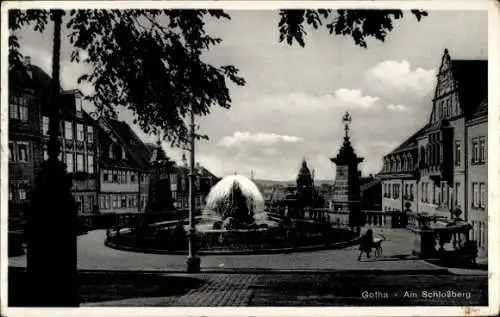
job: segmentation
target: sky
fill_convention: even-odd
[[[359,166],[363,174],[378,173],[381,168],[383,155],[391,151],[427,122],[431,109],[436,70],[439,66],[444,49],[448,49],[452,59],[487,59],[487,13],[478,11],[432,11],[419,23],[410,13],[395,23],[395,27],[384,42],[369,40],[367,49],[356,46],[350,37],[330,35],[325,29],[308,30],[305,48],[279,43],[278,24],[279,16],[277,11],[228,11],[232,19],[219,22],[208,20],[206,26],[209,33],[222,39],[222,43],[205,54],[204,58],[209,62],[218,65],[234,64],[248,83],[243,87],[229,86],[233,105],[230,109],[214,108],[210,115],[199,119],[201,133],[207,134],[211,140],[197,142],[196,161],[220,177],[235,173],[250,176],[252,170],[256,179],[294,180],[304,157],[315,172],[316,179],[334,180],[335,166],[329,159],[337,155],[344,134],[343,115],[348,110],[352,118],[350,134],[355,152],[366,159]],[[22,53],[50,74],[51,64],[51,27],[43,35],[25,28],[19,32]],[[78,77],[85,72],[87,66],[70,62],[71,47],[63,29],[61,81],[64,89],[88,89],[77,84]],[[144,142],[155,142],[156,137],[144,134],[139,127],[133,125],[133,114],[122,108],[119,112],[119,119],[128,122]],[[179,163],[183,150],[171,148],[166,141],[163,146],[170,157]]]

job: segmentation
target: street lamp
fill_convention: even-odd
[[[61,152],[60,133],[60,113],[61,108],[60,89],[60,72],[61,30],[63,10],[50,10],[51,16],[54,22],[51,97],[51,103],[49,107],[49,135],[48,150],[49,158],[41,164],[41,169],[36,178],[27,218],[27,240],[28,244],[27,257],[27,272],[29,283],[29,293],[27,297],[30,301],[29,306],[48,307],[66,307],[79,306],[77,270],[77,238],[76,229],[77,219],[76,206],[71,191],[72,182],[66,171],[65,165],[57,158]]]
[[[200,258],[196,257],[196,242],[195,203],[195,176],[196,178],[195,169],[195,127],[194,108],[195,107],[191,106],[190,117],[190,132],[189,137],[190,149],[190,162],[189,185],[189,231],[188,235],[189,243],[189,252],[188,256],[186,260],[187,270],[188,273],[196,273],[200,272],[200,265],[201,261]]]

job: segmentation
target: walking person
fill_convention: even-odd
[[[358,261],[362,261],[361,260],[363,253],[366,253],[368,259],[369,257],[370,259],[370,255],[373,245],[373,233],[372,229],[368,229],[366,233],[361,237],[361,241],[359,249],[360,253],[358,257]]]

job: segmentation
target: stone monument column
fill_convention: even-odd
[[[349,226],[353,228],[358,228],[364,225],[364,218],[361,210],[360,183],[358,170],[358,166],[364,159],[356,155],[350,141],[349,130],[349,125],[352,120],[348,112],[346,112],[343,118],[344,128],[345,132],[344,141],[336,157],[330,159],[336,166],[336,176],[334,184],[333,199],[334,210],[339,212],[348,213],[349,222]]]

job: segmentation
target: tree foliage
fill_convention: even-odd
[[[330,9],[318,10],[280,10],[280,20],[278,25],[280,34],[280,42],[286,41],[291,46],[295,40],[300,46],[305,47],[305,42],[304,38],[307,34],[304,26],[309,25],[316,29],[324,25],[328,30],[330,34],[349,36],[354,40],[355,44],[361,47],[367,48],[366,38],[372,37],[383,42],[390,31],[392,31],[394,26],[394,21],[402,18],[404,13],[400,10],[369,10],[365,9],[353,10],[340,9],[335,11]],[[428,15],[426,11],[418,10],[410,10],[419,22],[423,17]]]
[[[124,106],[134,113],[136,123],[147,133],[163,132],[166,139],[177,145],[187,142],[188,127],[185,122],[192,108],[197,116],[207,116],[214,105],[230,109],[231,103],[228,82],[242,86],[246,81],[238,75],[238,69],[232,65],[213,65],[203,61],[202,54],[223,41],[206,33],[205,22],[208,17],[219,19],[231,19],[223,10],[135,10],[71,10],[66,26],[69,30],[69,39],[73,47],[70,60],[90,65],[90,71],[82,75],[78,82],[86,82],[94,86],[94,93],[86,98],[91,100],[100,114],[114,117],[119,106]],[[305,27],[309,25],[316,29],[323,25],[332,33],[351,36],[357,45],[366,48],[366,37],[373,37],[382,41],[393,28],[393,21],[402,18],[403,12],[396,10],[337,10],[336,16],[333,10],[279,10],[280,20],[278,27],[281,42],[286,41],[291,46],[295,41],[305,47]],[[52,12],[41,10],[9,10],[9,27],[11,31],[9,38],[9,65],[20,65],[22,60],[15,31],[28,25],[43,33]],[[418,20],[428,14],[422,11],[411,10]]]

